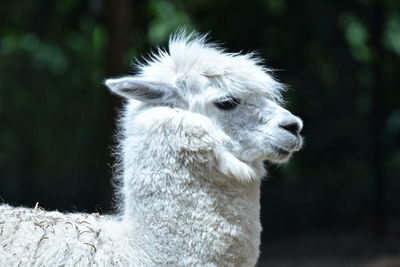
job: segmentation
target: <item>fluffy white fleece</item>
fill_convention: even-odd
[[[7,205],[0,206],[0,266],[254,266],[258,259],[261,227],[259,220],[259,193],[261,179],[265,174],[262,161],[282,162],[287,161],[293,152],[301,149],[302,141],[299,133],[302,127],[301,120],[280,106],[282,86],[272,78],[268,70],[260,65],[260,60],[252,55],[230,54],[211,44],[207,44],[204,37],[177,35],[171,39],[168,51],[158,51],[147,63],[139,66],[139,75],[106,80],[106,85],[115,93],[128,99],[121,121],[118,182],[119,186],[120,212],[118,216],[105,216],[97,214],[67,214],[45,211],[39,208],[32,209],[11,207]]]

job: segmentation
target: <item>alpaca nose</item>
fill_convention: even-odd
[[[282,121],[279,125],[279,127],[280,127],[294,135],[298,136],[302,129],[302,124],[300,120],[295,117],[293,119],[289,120]]]

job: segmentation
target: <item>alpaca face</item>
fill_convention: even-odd
[[[299,150],[302,145],[302,139],[299,134],[302,127],[302,121],[297,117],[292,114],[272,101],[267,99],[254,99],[249,98],[240,100],[240,104],[232,110],[219,110],[216,108],[214,117],[216,122],[221,125],[225,133],[231,137],[232,144],[230,146],[233,153],[243,161],[251,163],[257,161],[268,160],[272,162],[283,162],[289,159],[292,153]]]
[[[188,105],[191,110],[204,115],[210,119],[229,137],[229,141],[225,142],[225,147],[239,159],[247,163],[254,163],[265,160],[273,162],[284,162],[288,160],[293,152],[300,150],[302,146],[302,138],[300,135],[303,125],[301,119],[295,116],[281,106],[272,99],[267,96],[255,96],[251,94],[242,92],[234,96],[231,94],[221,95],[221,89],[207,88],[202,94],[189,98],[193,100]],[[203,100],[204,104],[198,104]]]

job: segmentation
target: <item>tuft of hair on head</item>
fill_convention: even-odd
[[[273,77],[273,71],[263,65],[264,61],[253,52],[247,53],[234,53],[228,52],[216,43],[209,41],[208,34],[200,34],[196,32],[187,32],[184,28],[171,35],[167,50],[159,48],[149,54],[148,58],[142,63],[135,65],[138,71],[137,75],[116,79],[106,80],[106,85],[115,93],[128,98],[134,98],[141,101],[155,103],[173,103],[171,96],[177,96],[182,88],[178,88],[177,84],[195,83],[192,78],[202,76],[220,87],[226,93],[236,93],[247,92],[257,95],[267,95],[279,103],[283,102],[282,92],[286,88]]]

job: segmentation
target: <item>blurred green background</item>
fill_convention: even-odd
[[[285,166],[268,166],[270,174],[263,183],[262,200],[263,245],[260,266],[355,266],[382,255],[397,255],[400,251],[400,0],[313,0],[305,1],[283,0],[190,0],[113,0],[2,0],[0,4],[0,201],[16,205],[34,206],[36,202],[47,209],[109,213],[112,209],[112,153],[115,116],[122,101],[109,93],[102,84],[105,78],[132,73],[132,63],[157,45],[165,46],[170,33],[180,27],[210,33],[211,40],[219,41],[231,51],[257,51],[276,72],[279,79],[289,85],[287,108],[304,120],[305,147]]]

